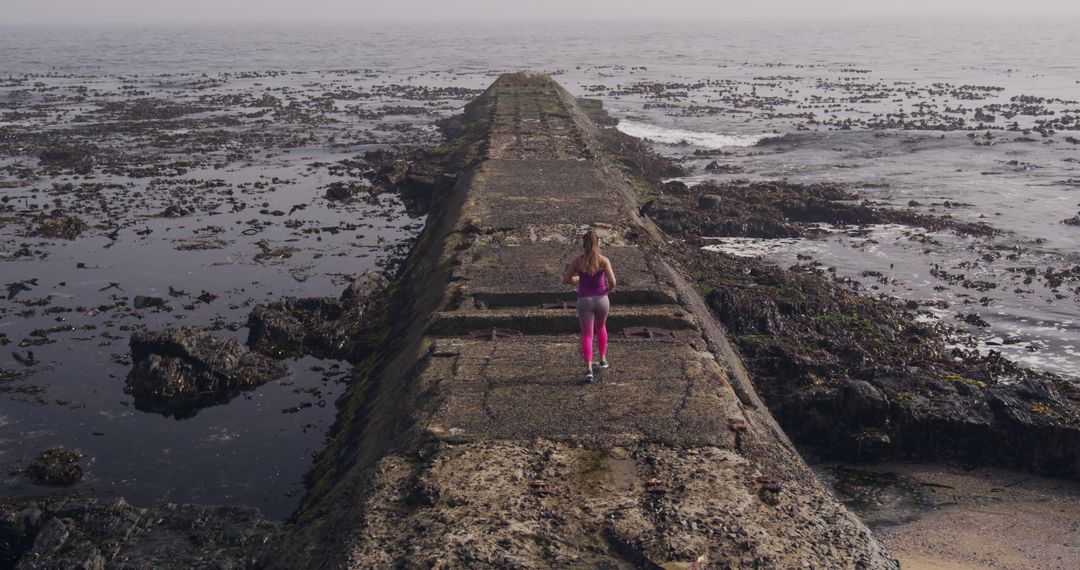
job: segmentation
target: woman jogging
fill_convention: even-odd
[[[563,284],[578,285],[577,311],[581,333],[582,353],[587,369],[584,375],[586,382],[594,379],[592,361],[594,330],[596,335],[600,360],[598,365],[601,369],[609,367],[606,357],[608,335],[606,328],[606,320],[611,306],[607,294],[615,290],[616,280],[610,260],[601,255],[598,236],[591,230],[585,233],[582,238],[583,254],[568,264],[563,277]]]

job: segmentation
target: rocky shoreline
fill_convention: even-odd
[[[0,500],[0,567],[24,570],[71,568],[90,570],[156,568],[259,568],[265,563],[265,554],[280,531],[280,523],[265,518],[255,509],[248,507],[167,504],[151,508],[136,508],[119,499],[56,498],[28,500]]]
[[[642,211],[675,240],[670,252],[684,275],[692,278],[704,294],[713,314],[734,339],[760,393],[787,434],[807,452],[824,458],[853,460],[934,459],[1026,469],[1042,474],[1070,478],[1080,477],[1080,389],[1073,380],[1025,369],[995,353],[946,347],[946,341],[961,334],[944,324],[921,321],[919,305],[872,297],[850,280],[838,278],[810,262],[784,269],[764,261],[701,250],[710,243],[701,236],[785,238],[803,236],[807,222],[846,225],[897,223],[970,235],[993,234],[992,227],[854,202],[858,195],[839,186],[768,183],[702,184],[688,188],[680,183],[659,184],[657,178],[643,196]]]
[[[580,477],[578,464],[619,465],[631,482],[647,471],[657,483],[645,510],[608,528],[606,547],[626,560],[649,567],[661,554],[686,559],[703,543],[697,537],[699,523],[733,560],[779,561],[773,541],[805,541],[814,528],[722,528],[717,517],[702,516],[691,485],[670,489],[667,480],[686,479],[707,466],[723,473],[745,460],[735,424],[735,449],[678,454],[662,445],[639,443],[606,447],[595,457],[557,440],[526,445],[479,443],[408,432],[415,417],[366,416],[373,408],[404,395],[426,403],[431,394],[416,394],[391,383],[414,373],[413,363],[398,362],[390,356],[419,348],[414,341],[392,335],[417,335],[426,308],[437,304],[396,281],[366,275],[337,298],[287,298],[255,307],[250,313],[248,347],[203,337],[198,330],[134,335],[135,376],[167,383],[145,392],[155,397],[214,393],[212,398],[184,399],[178,411],[218,402],[280,372],[270,358],[313,353],[357,364],[332,439],[310,474],[311,493],[287,532],[248,509],[168,505],[147,510],[98,500],[43,499],[0,503],[0,562],[26,568],[70,562],[96,568],[131,560],[131,565],[260,567],[267,561],[340,559],[311,552],[327,523],[317,521],[333,499],[355,491],[367,498],[362,523],[385,542],[417,532],[381,515],[404,507],[418,526],[445,524],[431,514],[450,508],[462,523],[477,524],[490,491],[456,472],[522,483],[528,470],[532,494],[556,504],[574,501],[576,488],[551,493],[545,480]],[[953,333],[918,322],[919,307],[872,299],[810,264],[789,269],[701,250],[702,236],[797,237],[805,231],[800,223],[858,224],[898,223],[978,235],[994,232],[992,227],[857,203],[857,194],[838,186],[778,184],[686,185],[661,181],[682,171],[637,140],[611,129],[600,129],[595,137],[637,194],[638,214],[656,224],[669,238],[661,254],[690,283],[738,348],[759,393],[788,436],[812,457],[860,460],[929,458],[1014,467],[1072,479],[1080,473],[1080,390],[1069,380],[1025,370],[998,356],[946,350],[943,337]],[[377,170],[438,222],[461,204],[449,204],[446,173],[467,172],[486,148],[466,119],[444,124],[456,137],[432,156]],[[821,489],[792,467],[790,489],[770,477],[759,476],[752,497],[772,507],[782,503],[785,517],[804,522],[798,509],[817,509],[847,534],[835,544],[805,554],[825,560],[841,549],[853,567],[888,567],[890,559],[844,510],[816,498]],[[471,218],[455,229],[427,227],[401,274],[406,276],[455,271],[415,254],[451,233],[459,252],[479,246],[509,231]],[[351,560],[479,564],[496,563],[488,544],[465,546],[451,540],[459,548],[441,557],[420,552],[406,559],[371,541],[357,546]],[[580,545],[561,542],[548,514],[515,518],[549,543],[541,549],[511,540],[498,545],[560,563],[582,562]],[[360,189],[345,185],[326,189],[328,200],[349,200]],[[454,358],[461,349],[435,343],[424,358]],[[40,225],[60,237],[79,224],[58,219]],[[597,103],[582,103],[600,126],[613,124]],[[652,524],[664,537],[641,538],[632,526]],[[387,453],[395,446],[414,447],[420,460]],[[145,548],[154,541],[174,545],[166,557]],[[520,516],[513,501],[496,505],[507,518]],[[588,505],[599,513],[619,505],[599,498]],[[430,554],[442,547],[435,535],[420,545]],[[366,480],[349,469],[365,459]],[[741,492],[741,481],[713,481]],[[768,509],[755,503],[753,516],[768,517]],[[632,230],[622,237],[652,243]],[[793,490],[813,496],[806,500],[790,498]],[[403,438],[375,442],[379,433]],[[219,360],[197,357],[196,352],[214,353]],[[407,323],[391,324],[400,315],[410,315]],[[351,520],[356,516],[337,513],[332,519]],[[583,538],[598,529],[575,529]],[[476,296],[476,310],[489,308]],[[162,368],[163,357],[179,360]],[[287,535],[288,547],[274,543]]]

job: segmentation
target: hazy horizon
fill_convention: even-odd
[[[423,0],[376,1],[358,4],[342,0],[311,0],[305,3],[282,0],[232,0],[226,4],[218,0],[191,0],[182,4],[157,0],[101,0],[91,3],[80,0],[37,0],[33,3],[0,0],[0,13],[4,13],[3,24],[14,25],[56,24],[281,23],[334,23],[421,22],[428,23],[557,21],[580,20],[657,21],[794,20],[965,17],[1000,16],[1080,16],[1080,3],[1073,0],[1033,0],[1021,8],[1010,0],[911,0],[901,5],[872,5],[864,0],[821,0],[812,3],[796,0],[738,0],[726,2],[703,0],[670,0],[666,2],[648,2],[641,0],[595,0],[586,4],[579,0],[550,0],[542,4],[508,0],[462,0],[452,3]]]

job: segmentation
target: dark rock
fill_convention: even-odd
[[[54,486],[71,486],[81,481],[84,472],[80,463],[84,455],[80,452],[69,450],[62,447],[52,447],[39,454],[24,472],[30,480],[37,485]]]
[[[366,151],[362,156],[364,160],[371,164],[375,172],[374,183],[389,187],[396,185],[401,182],[405,176],[408,169],[408,164],[403,158],[390,151],[384,150]]]
[[[339,181],[331,183],[327,188],[325,192],[325,198],[332,201],[345,201],[353,197],[360,189],[358,185]]]
[[[981,328],[986,328],[990,327],[990,324],[978,314],[973,312],[974,313],[959,313],[957,316],[958,319],[968,324]]]
[[[1019,397],[1028,402],[1064,404],[1064,399],[1060,393],[1048,382],[1033,378],[1025,378],[1008,387]]]
[[[1080,226],[1080,212],[1075,216],[1062,220],[1063,224],[1075,226]]]
[[[260,354],[250,352],[239,342],[233,339],[219,339],[195,326],[161,331],[141,331],[133,334],[130,343],[134,364],[125,381],[125,393],[135,396],[136,408],[184,418],[195,414],[199,408],[225,401],[244,390],[249,390],[288,373],[287,366]]]
[[[702,194],[698,196],[698,207],[702,209],[716,209],[720,207],[722,203],[721,197],[713,194]]]
[[[165,299],[160,297],[137,295],[132,302],[135,309],[151,308],[164,306],[166,303]]]
[[[43,150],[38,156],[41,165],[46,166],[72,170],[80,174],[89,174],[97,162],[98,148],[92,145],[60,145]]]
[[[354,281],[338,298],[303,298],[287,297],[275,303],[256,306],[249,315],[248,323],[249,333],[247,344],[254,350],[277,358],[307,354],[328,358],[356,360],[366,354],[369,340],[366,335],[376,299],[388,284],[383,276],[370,271]]]
[[[341,303],[348,307],[355,307],[370,303],[388,287],[389,283],[387,279],[381,274],[373,272],[366,272],[358,278],[353,281],[343,292],[340,297]]]
[[[653,184],[658,184],[664,179],[684,176],[688,174],[685,168],[667,158],[660,155],[654,151],[650,145],[641,140],[626,134],[614,128],[602,128],[599,132],[601,144],[614,154],[619,157],[619,163],[630,173],[640,177]]]
[[[156,217],[169,218],[176,218],[186,216],[191,214],[193,210],[186,209],[178,205],[172,204],[167,207],[156,215]]]
[[[865,426],[878,426],[882,424],[888,408],[888,399],[880,390],[868,382],[861,380],[855,380],[845,383],[841,391],[842,405],[843,412],[848,422],[854,425]]]
[[[850,456],[856,459],[874,460],[883,457],[887,457],[891,451],[892,443],[893,443],[890,434],[882,430],[867,429],[854,432],[850,437],[849,444],[851,447],[850,452]]]
[[[705,170],[710,172],[717,173],[737,174],[743,172],[743,168],[736,165],[728,164],[721,164],[714,160],[705,166]]]
[[[453,186],[455,178],[447,175],[441,164],[430,160],[421,160],[408,165],[407,171],[395,187],[406,206],[409,215],[423,215],[428,212],[434,199],[440,194]]]
[[[679,194],[686,194],[689,188],[684,182],[676,180],[666,182],[661,186],[666,193]]]
[[[268,305],[258,305],[250,312],[247,324],[249,331],[247,344],[253,350],[276,357],[282,357],[307,353],[320,354],[327,350],[332,353],[343,347],[349,340],[349,332],[335,325],[343,316],[345,311],[339,300],[332,298],[303,298],[287,297],[282,300]]]
[[[728,329],[735,334],[772,334],[780,331],[782,327],[777,307],[773,300],[765,296],[756,294],[753,290],[735,290],[723,289],[709,295],[707,301]]]
[[[675,193],[661,194],[649,208],[648,215],[666,232],[673,235],[689,234],[694,236],[774,238],[801,237],[802,233],[797,223],[861,224],[898,223],[921,227],[937,231],[948,229],[966,235],[993,235],[995,230],[985,224],[972,224],[953,219],[920,214],[910,210],[888,209],[857,202],[858,195],[835,184],[799,184],[784,182],[731,182],[727,183],[705,182],[689,189],[690,196],[719,195],[724,200],[713,208],[711,198],[699,198],[698,208],[690,208],[682,195]]]
[[[280,524],[263,517],[254,509],[243,507],[184,505],[167,505],[146,509],[132,507],[122,500],[84,499],[54,499],[50,500],[19,500],[0,503],[0,567],[24,570],[54,568],[92,570],[150,568],[174,569],[207,568],[236,569],[257,567],[265,561],[267,548],[280,532]]]

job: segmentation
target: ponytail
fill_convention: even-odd
[[[582,272],[588,275],[594,275],[600,272],[601,266],[601,257],[598,237],[594,231],[590,230],[583,235],[582,242],[584,254],[582,260],[581,268]]]

